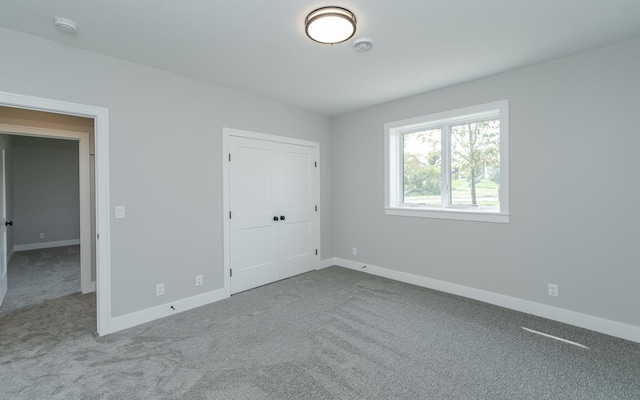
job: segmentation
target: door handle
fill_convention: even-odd
[[[5,226],[12,226],[13,224],[13,222],[11,221],[6,221],[5,224]]]
[[[285,216],[280,216],[280,220],[284,220],[283,221],[285,220]]]
[[[278,217],[276,216],[274,216],[273,219],[274,221],[278,221]]]

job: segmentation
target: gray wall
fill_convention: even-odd
[[[105,107],[109,109],[110,149],[110,199],[112,206],[125,204],[127,219],[111,220],[112,317],[119,316],[223,287],[222,230],[222,127],[228,127],[321,142],[322,258],[332,257],[332,167],[330,162],[332,149],[331,122],[328,117],[277,102],[71,47],[0,28],[0,46],[3,50],[3,61],[0,65],[0,90],[9,92]],[[155,297],[155,284],[165,282],[165,296]],[[204,273],[204,286],[194,287],[194,276]]]
[[[639,186],[638,182],[640,135],[636,118],[640,109],[640,39],[396,101],[343,116],[334,120],[334,205],[335,256],[554,306],[633,325],[640,326],[640,289],[640,253],[637,248],[640,235]],[[510,185],[511,223],[504,224],[387,216],[383,215],[383,124],[389,122],[503,99],[510,101]],[[554,299],[546,294],[548,283],[558,283],[560,296]],[[358,247],[358,257],[351,256],[351,247]]]
[[[640,326],[639,302],[640,255],[635,249],[640,227],[636,201],[640,196],[640,186],[633,182],[640,164],[636,154],[640,137],[632,119],[640,108],[640,40],[633,41],[393,102],[334,119],[269,100],[0,28],[0,47],[4,50],[0,69],[0,90],[110,108],[110,204],[127,206],[127,219],[111,221],[112,314],[118,316],[222,287],[222,225],[221,134],[223,126],[321,142],[322,256],[352,259],[351,247],[359,247],[357,260]],[[510,100],[511,224],[496,224],[383,216],[383,123],[502,99]],[[546,297],[546,283],[560,284],[560,298]],[[165,282],[165,297],[155,297],[154,286]],[[192,285],[195,274],[206,276],[202,288]]]
[[[79,199],[79,153],[77,141],[49,139],[24,136],[14,136],[13,141],[13,189],[14,211],[13,216],[14,246],[80,239]],[[39,233],[44,233],[45,237],[41,239]]]

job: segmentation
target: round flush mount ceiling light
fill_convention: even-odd
[[[57,29],[64,33],[71,34],[75,34],[79,31],[78,30],[77,24],[73,21],[69,19],[61,17],[58,17],[54,18],[54,24]]]
[[[354,14],[345,8],[331,6],[317,9],[308,14],[305,20],[305,31],[308,37],[317,42],[325,44],[335,44],[343,42],[349,39],[355,34],[356,28],[356,18]]]
[[[367,38],[360,38],[356,40],[355,40],[353,44],[353,46],[356,51],[363,52],[369,51],[373,46],[373,43],[371,39]]]

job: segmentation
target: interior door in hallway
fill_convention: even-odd
[[[6,185],[5,162],[5,150],[4,145],[0,140],[0,306],[5,299],[8,288],[7,263],[7,226],[6,203]]]
[[[315,269],[316,265],[317,233],[317,214],[316,210],[318,191],[316,164],[317,148],[250,138],[231,136],[229,142],[230,155],[229,168],[230,242],[231,294],[236,293]]]

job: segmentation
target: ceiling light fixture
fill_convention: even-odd
[[[56,28],[62,32],[69,34],[75,34],[79,31],[78,30],[77,24],[73,21],[69,19],[61,17],[58,17],[54,18],[54,24]]]
[[[356,17],[351,11],[340,7],[331,6],[317,9],[308,14],[305,20],[305,31],[308,37],[317,42],[325,44],[335,44],[343,42],[349,39],[355,34],[356,28]]]

